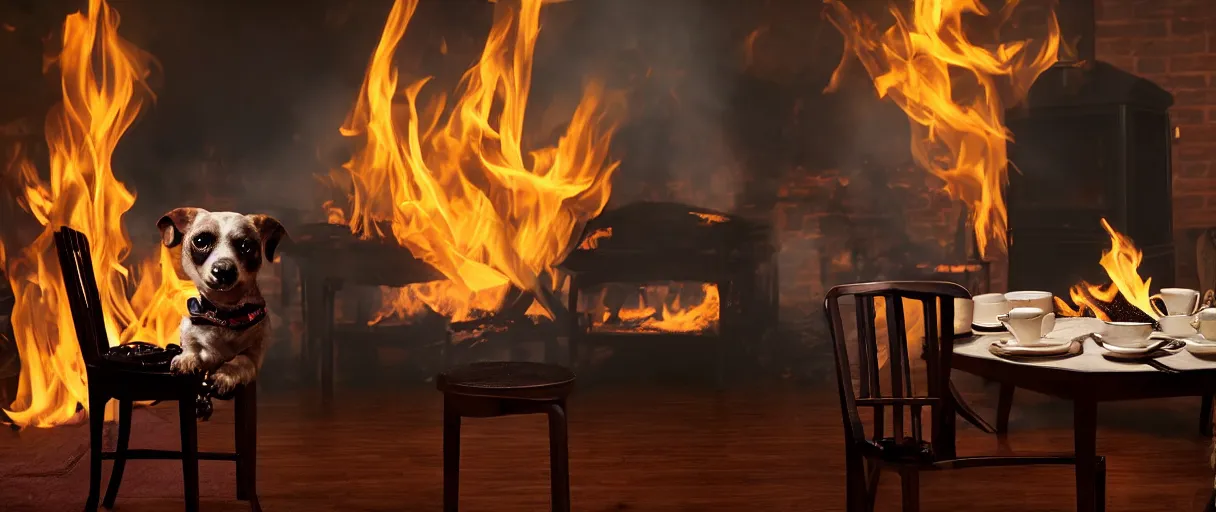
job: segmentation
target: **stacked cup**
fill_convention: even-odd
[[[1200,294],[1197,290],[1181,288],[1163,288],[1159,293],[1150,297],[1149,303],[1155,313],[1159,316],[1158,323],[1163,333],[1172,336],[1187,336],[1194,335],[1199,326],[1196,320],[1196,316],[1199,312]],[[1157,301],[1163,303],[1164,311],[1158,308]],[[1216,324],[1211,327],[1216,328]]]

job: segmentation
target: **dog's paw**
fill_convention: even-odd
[[[221,397],[229,395],[240,385],[244,383],[239,374],[229,373],[222,368],[213,374],[214,384],[213,383],[214,394]]]
[[[170,363],[170,368],[171,372],[179,374],[187,374],[196,372],[202,367],[202,362],[196,353],[183,353],[174,357]]]

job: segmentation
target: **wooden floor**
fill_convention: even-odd
[[[652,387],[583,389],[570,402],[572,490],[575,511],[843,511],[842,428],[834,390],[774,385],[761,390],[726,392]],[[440,403],[438,393],[422,387],[393,394],[344,397],[334,416],[317,415],[297,394],[263,392],[260,414],[258,485],[264,511],[437,511],[441,504]],[[1210,489],[1213,473],[1207,466],[1208,441],[1197,434],[1198,398],[1107,405],[1102,409],[1099,451],[1109,458],[1109,511],[1195,511]],[[461,510],[502,512],[547,510],[546,420],[538,416],[465,421]],[[88,443],[84,427],[72,426],[48,430],[0,431],[0,511],[79,511],[87,493],[87,460],[73,464]],[[1056,468],[969,470],[923,476],[924,511],[1063,511],[1074,509],[1072,469]],[[1009,447],[1019,452],[1071,449],[1069,405],[1022,392],[1015,407]],[[180,465],[171,461],[131,462],[115,511],[180,510]],[[169,405],[138,410],[132,446],[176,448],[176,412]],[[204,510],[245,510],[235,499],[231,463],[202,463]],[[231,449],[232,404],[222,402],[211,422],[199,426],[202,449]],[[996,439],[960,423],[960,455],[1001,450]],[[991,416],[997,389],[961,376],[960,387],[984,414]],[[878,510],[898,510],[897,477],[884,478]]]

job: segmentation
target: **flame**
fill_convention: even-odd
[[[417,97],[430,78],[415,81],[402,88],[404,105],[395,105],[398,77],[391,60],[417,6],[417,0],[396,0],[373,56],[357,102],[341,131],[346,136],[363,138],[363,146],[345,166],[351,177],[353,192],[349,228],[364,237],[384,236],[377,222],[390,220],[392,236],[416,256],[446,275],[448,281],[410,287],[392,301],[403,309],[413,309],[412,301],[421,300],[430,308],[455,320],[467,320],[498,309],[509,286],[539,292],[557,281],[550,268],[570,250],[572,234],[604,208],[610,195],[610,179],[617,166],[606,154],[615,125],[606,121],[609,99],[598,82],[587,85],[565,131],[555,145],[527,151],[523,143],[524,122],[530,88],[534,49],[540,30],[541,0],[522,0],[509,6],[501,2],[480,59],[465,73],[450,108],[442,94],[420,109]]]
[[[1150,290],[1151,278],[1142,279],[1137,270],[1142,260],[1142,252],[1136,248],[1132,240],[1113,229],[1104,217],[1100,222],[1111,238],[1111,248],[1103,253],[1100,262],[1112,282],[1104,286],[1093,285],[1083,281],[1070,288],[1070,297],[1075,307],[1056,297],[1056,305],[1064,316],[1081,316],[1088,310],[1101,320],[1113,321],[1108,310],[1111,303],[1120,295],[1130,304],[1154,319],[1160,317],[1154,311],[1150,303]]]
[[[673,283],[646,286],[639,291],[636,305],[619,308],[615,318],[604,304],[608,289],[604,287],[599,294],[591,299],[593,303],[588,309],[593,317],[593,330],[601,332],[626,332],[630,333],[649,332],[674,333],[714,333],[718,328],[721,302],[717,285],[706,283],[691,284]],[[662,304],[661,312],[652,305]],[[700,293],[687,293],[690,289]]]
[[[586,237],[585,237],[578,247],[579,250],[594,250],[599,246],[600,240],[606,240],[612,238],[613,231],[611,227],[597,229]]]
[[[16,425],[46,427],[76,420],[78,404],[88,410],[86,373],[76,338],[53,242],[53,233],[59,226],[70,226],[88,236],[110,344],[138,339],[163,345],[176,337],[186,298],[194,291],[189,282],[178,279],[170,252],[162,247],[156,258],[146,261],[135,271],[123,265],[132,245],[121,220],[136,198],[114,175],[110,162],[115,146],[151,95],[145,82],[153,58],[118,35],[119,15],[102,0],[90,0],[87,12],[68,15],[63,26],[63,46],[57,60],[61,73],[62,103],[48,114],[46,138],[50,152],[50,182],[42,181],[32,163],[19,152],[10,162],[5,175],[18,182],[19,196],[10,198],[44,227],[39,236],[27,245],[5,240],[11,252],[0,251],[10,258],[4,262],[16,300],[11,320],[22,365],[16,400],[5,413]]]
[[[825,92],[838,88],[849,53],[854,54],[871,77],[879,97],[892,100],[908,115],[912,131],[911,152],[917,164],[944,181],[947,194],[968,204],[980,254],[985,256],[989,240],[1002,250],[1007,246],[1007,215],[1003,195],[1007,169],[1006,142],[1012,138],[1003,121],[1006,108],[1021,101],[1039,75],[1055,63],[1060,33],[1054,13],[1049,17],[1047,39],[1034,52],[1028,41],[1004,42],[990,49],[974,44],[963,31],[963,14],[990,15],[979,0],[914,0],[910,19],[896,8],[890,8],[896,23],[880,34],[873,20],[854,14],[838,0],[825,0],[830,7],[825,14],[845,37],[845,52]],[[1007,0],[1000,21],[1008,17],[1020,0]],[[998,86],[1003,82],[1009,96],[1002,99]]]
[[[692,215],[701,219],[700,224],[707,226],[729,222],[730,219],[724,215],[696,212],[688,212]]]
[[[904,330],[907,338],[908,355],[910,360],[918,356],[923,347],[925,337],[924,328],[924,313],[923,304],[920,300],[903,299]],[[874,314],[875,339],[878,340],[876,358],[879,368],[885,367],[889,359],[889,343],[884,342],[888,337],[886,297],[875,297],[874,304]]]

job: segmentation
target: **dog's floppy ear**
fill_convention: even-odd
[[[274,254],[282,239],[287,236],[287,232],[280,222],[272,217],[261,214],[247,215],[259,233],[259,236],[262,242],[265,258],[270,262],[274,262]]]
[[[167,247],[174,247],[181,243],[182,239],[197,215],[203,210],[191,207],[184,207],[172,210],[168,212],[157,221],[157,226],[161,233],[162,237],[162,243]]]

